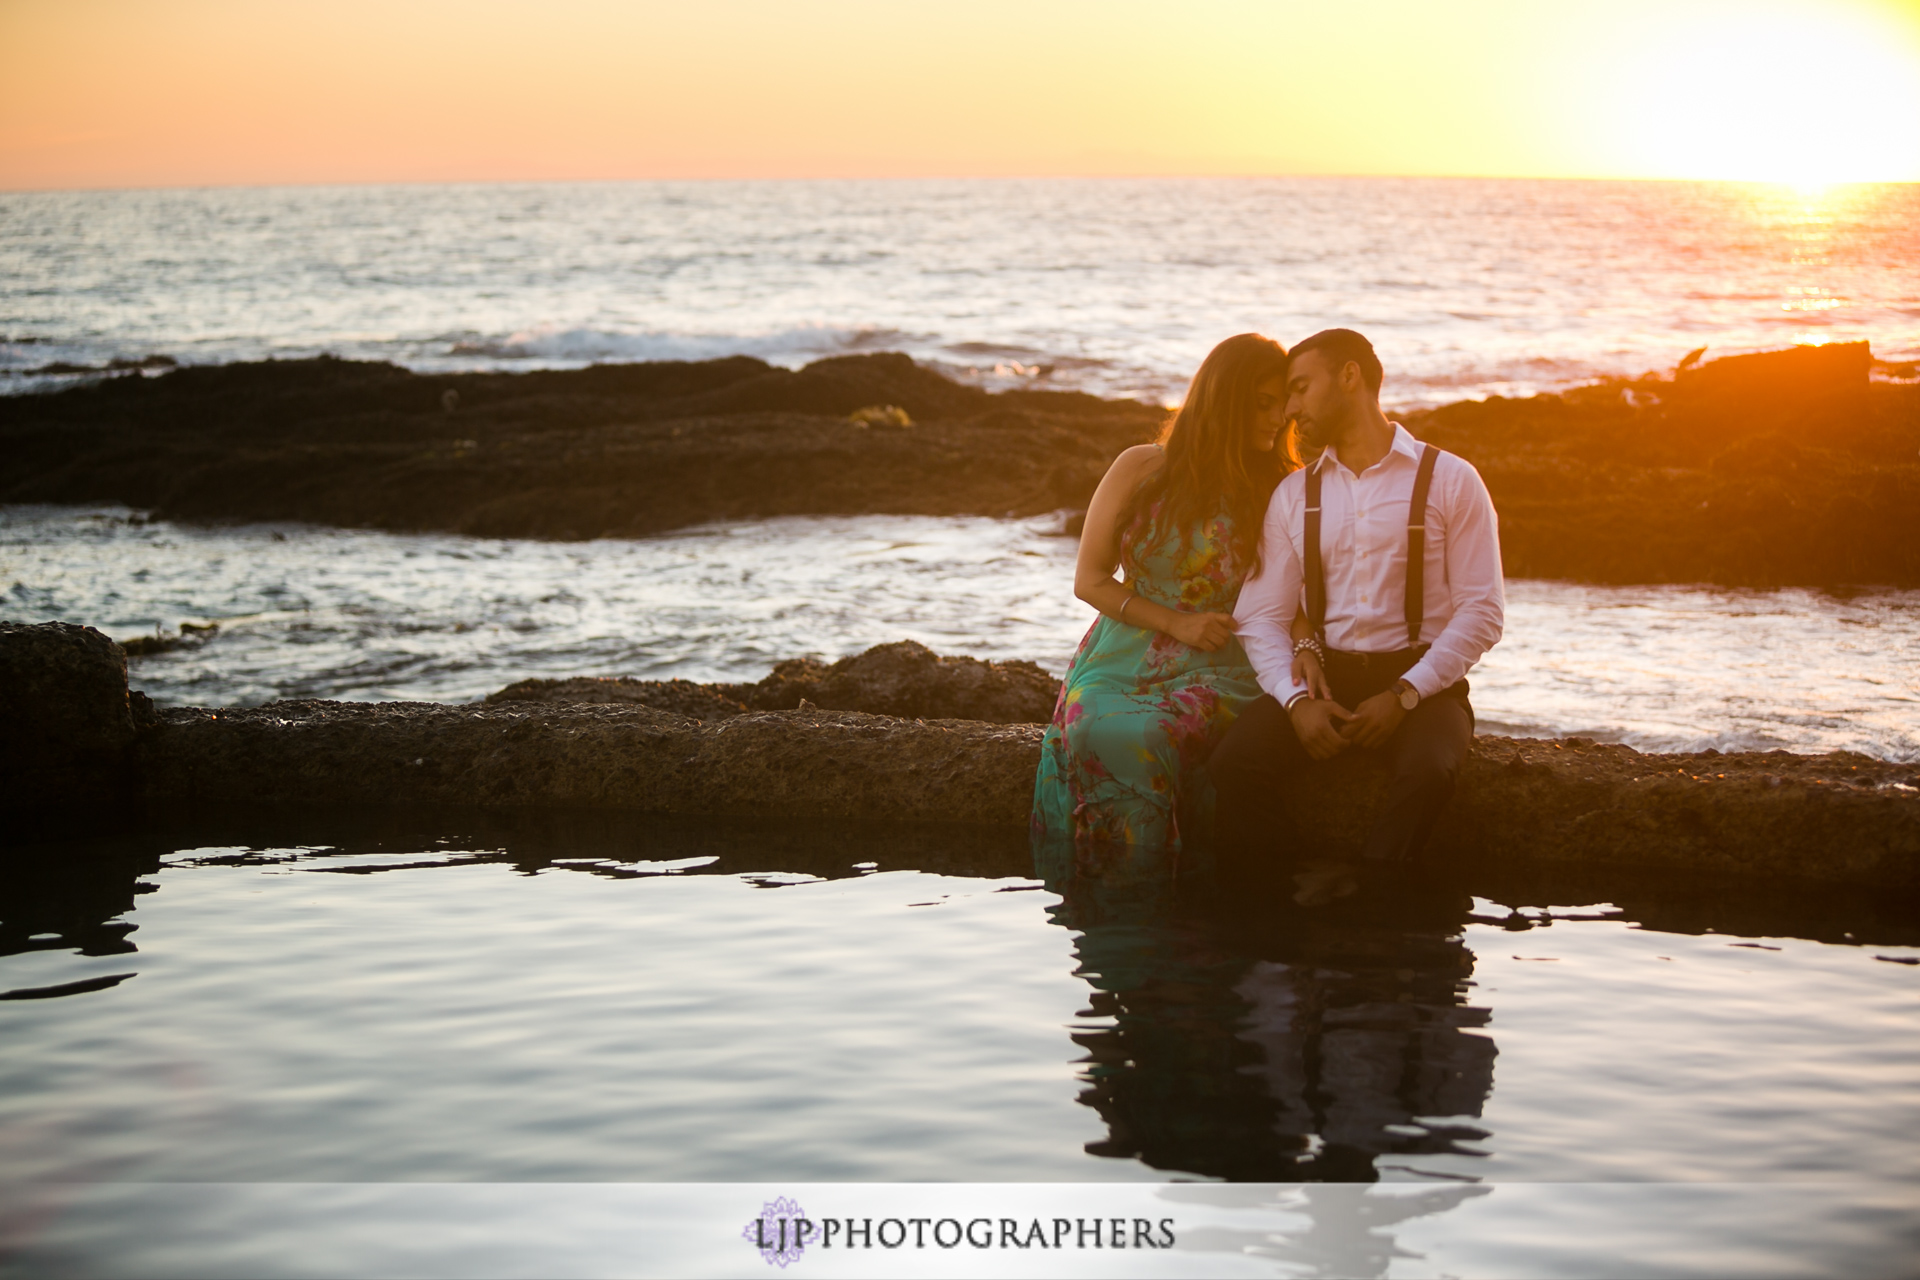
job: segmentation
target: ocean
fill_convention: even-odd
[[[508,369],[751,354],[785,366],[845,352],[899,350],[981,385],[1062,387],[1176,403],[1199,360],[1223,336],[1254,329],[1288,343],[1324,327],[1354,326],[1374,338],[1388,370],[1387,401],[1401,406],[1531,392],[1669,367],[1702,345],[1711,356],[1799,343],[1868,339],[1890,374],[1920,358],[1920,185],[1847,186],[1814,192],[1745,184],[1348,178],[1279,179],[693,182],[56,192],[0,194],[0,388],[37,389],[72,377],[35,370],[161,356],[189,364],[330,353],[430,370]]]

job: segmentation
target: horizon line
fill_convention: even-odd
[[[1920,177],[1852,179],[1807,183],[1771,178],[1495,173],[1362,173],[1318,171],[1257,173],[1249,172],[1146,172],[969,174],[965,173],[776,175],[664,175],[629,177],[343,178],[161,183],[142,182],[12,186],[0,179],[0,195],[63,194],[122,191],[135,192],[403,187],[443,187],[762,183],[1049,182],[1349,180],[1703,184],[1817,190],[1845,187],[1920,186]]]

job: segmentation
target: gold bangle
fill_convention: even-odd
[[[1126,601],[1121,605],[1117,615],[1117,620],[1125,624],[1126,609],[1138,598],[1136,593],[1130,592]]]

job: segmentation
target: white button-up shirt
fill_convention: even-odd
[[[1391,448],[1381,460],[1357,476],[1329,449],[1313,464],[1321,473],[1321,552],[1326,581],[1326,641],[1332,649],[1360,653],[1391,652],[1409,647],[1404,606],[1410,501],[1422,445],[1396,423]],[[1504,620],[1504,591],[1495,512],[1484,484],[1472,464],[1444,452],[1436,460],[1426,516],[1423,620],[1419,639],[1431,647],[1405,677],[1424,699],[1456,683],[1501,637]],[[1304,604],[1305,470],[1289,474],[1274,492],[1264,525],[1262,572],[1244,585],[1235,610],[1236,628],[1263,689],[1284,704],[1307,689],[1292,679],[1291,623]]]

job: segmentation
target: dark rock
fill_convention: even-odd
[[[1870,353],[1864,342],[1724,358],[1681,371],[1676,377],[1607,382],[1523,400],[1457,404],[1404,416],[1409,430],[1476,463],[1499,512],[1502,548],[1508,575],[1612,583],[1710,582],[1753,586],[1879,584],[1920,587],[1920,387],[1869,382]]]
[[[126,681],[126,659],[118,644],[93,628],[58,622],[37,624],[0,622],[0,813],[59,806],[118,802],[127,752],[136,736]]]
[[[175,635],[166,635],[158,629],[151,635],[140,635],[122,639],[118,642],[127,657],[139,657],[165,652],[184,646],[197,646],[205,643],[219,631],[218,623],[199,624],[183,623]]]
[[[1030,661],[991,662],[968,657],[941,657],[912,640],[875,647],[830,665],[810,657],[784,661],[759,683],[702,685],[683,681],[644,681],[627,678],[534,679],[522,681],[488,696],[485,702],[622,703],[647,706],[705,720],[722,719],[756,710],[821,709],[855,711],[907,718],[973,720],[996,723],[1044,723],[1050,720],[1061,683]]]
[[[1872,360],[1869,343],[1863,341],[1809,346],[1720,358],[1694,367],[1682,367],[1676,374],[1674,389],[1676,396],[1716,396],[1749,401],[1777,410],[1780,402],[1799,403],[1835,398],[1843,401],[1856,399],[1867,389]]]
[[[327,524],[555,538],[645,535],[714,519],[865,513],[1036,515],[1082,500],[1115,452],[1152,435],[1165,413],[1156,407],[1065,393],[989,393],[950,380],[900,354],[831,358],[792,372],[746,357],[509,374],[417,375],[390,365],[323,359],[180,368],[156,377],[116,378],[42,395],[0,397],[0,502],[116,501],[187,520],[301,520]],[[897,406],[912,429],[872,429],[848,417],[872,406]]]
[[[705,723],[636,704],[509,702],[472,706],[282,702],[251,710],[170,710],[138,746],[143,789],[150,800],[215,807],[247,803],[408,804],[625,809],[661,813],[936,821],[1018,827],[1026,822],[1043,726],[894,718],[820,709],[751,713]],[[1477,739],[1436,837],[1433,857],[1485,866],[1657,866],[1698,871],[1920,888],[1920,792],[1902,783],[1912,769],[1852,755],[1645,756],[1625,747],[1483,737]],[[1384,779],[1377,763],[1355,755],[1291,787],[1282,798],[1326,852],[1352,853],[1362,836]]]
[[[789,372],[747,357],[507,374],[417,375],[393,366],[328,359],[178,368],[157,377],[111,377],[55,393],[0,398],[0,502],[122,502],[180,519],[302,520],[341,525],[557,538],[642,535],[718,519],[861,513],[1026,515],[1083,507],[1114,454],[1155,434],[1164,410],[1070,392],[986,392],[953,382],[899,354],[840,357]],[[1871,351],[1859,343],[1724,358],[1637,380],[1613,379],[1554,395],[1467,402],[1403,415],[1411,431],[1475,462],[1496,500],[1509,575],[1614,582],[1920,586],[1920,385],[1870,381]],[[847,418],[872,406],[898,406],[914,427],[871,430]]]
[[[178,647],[185,642],[185,636],[167,636],[157,631],[151,635],[139,635],[125,638],[119,641],[125,655],[130,658],[165,652]]]
[[[485,697],[488,705],[515,702],[540,702],[570,704],[624,704],[648,707],[701,720],[723,719],[748,713],[749,706],[721,691],[729,687],[695,683],[683,680],[645,681],[624,677],[580,677],[561,679],[531,679],[519,681]]]
[[[178,367],[178,361],[170,356],[157,354],[138,359],[116,357],[99,366],[93,366],[64,361],[57,361],[24,371],[29,374],[49,374],[68,375],[98,373],[118,373],[153,370],[166,370]]]
[[[1912,768],[1845,752],[1806,756],[1783,753],[1642,754],[1627,746],[1483,736],[1477,737],[1459,778],[1455,797],[1436,832],[1434,853],[1442,858],[1513,863],[1650,866],[1920,887],[1920,790],[1901,783]],[[1336,760],[1318,776],[1295,783],[1286,798],[1299,823],[1331,849],[1357,850],[1386,778],[1376,762],[1356,754]]]
[[[907,720],[818,710],[747,714],[705,723],[641,705],[507,702],[469,706],[281,702],[250,710],[168,710],[139,747],[144,792],[150,800],[203,807],[242,803],[423,803],[502,807],[549,806],[636,810],[659,813],[898,819],[1001,825],[1024,822],[1040,728]]]
[[[0,625],[0,696],[9,805],[63,803],[72,814],[91,814],[129,782],[151,804],[211,813],[258,805],[451,805],[498,809],[549,807],[806,819],[850,818],[958,823],[1020,829],[1027,820],[1043,725],[891,716],[827,709],[813,697],[850,696],[898,705],[919,698],[1010,709],[1039,688],[1018,665],[937,658],[915,644],[886,645],[837,664],[783,664],[785,674],[748,688],[795,699],[795,710],[738,712],[704,721],[613,695],[591,703],[501,697],[475,706],[287,701],[247,710],[154,709],[141,698],[137,731],[117,645],[87,627]],[[1911,768],[1847,753],[1643,755],[1624,746],[1479,737],[1435,838],[1434,857],[1489,866],[1644,866],[1920,888],[1920,791]],[[1354,851],[1379,800],[1381,765],[1355,753],[1290,786],[1280,798],[1327,853]],[[711,704],[711,687],[657,681],[697,707]],[[577,681],[603,693],[626,682]]]
[[[778,710],[798,707],[803,699],[822,709],[854,711],[909,718],[974,720],[997,723],[1046,723],[1051,719],[1061,682],[1028,661],[984,661],[969,657],[941,657],[913,640],[881,645],[829,665],[806,658],[779,663],[768,677],[753,685],[722,686],[733,696],[755,709]]]

